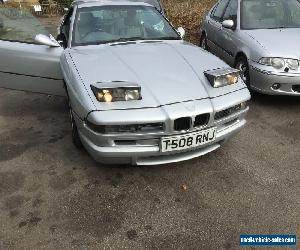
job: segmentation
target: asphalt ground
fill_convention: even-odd
[[[246,127],[220,149],[208,155],[182,163],[148,167],[106,166],[94,162],[86,152],[77,150],[71,142],[70,127],[65,100],[61,98],[7,90],[0,90],[0,249],[165,249],[239,249],[239,234],[297,234],[300,238],[300,98],[255,95],[250,103],[250,110]]]

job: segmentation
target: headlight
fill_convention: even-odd
[[[280,58],[272,58],[271,60],[271,64],[274,68],[279,69],[283,68],[285,65],[285,60],[284,60]]]
[[[293,70],[297,70],[299,67],[299,62],[297,59],[293,59],[277,58],[261,58],[259,61],[260,64],[274,67],[276,69],[281,69],[285,67],[287,67]]]
[[[135,100],[140,100],[140,90],[136,89],[129,89],[125,90],[125,99],[126,101]]]
[[[210,83],[214,88],[218,88],[221,87],[238,83],[240,75],[240,71],[232,68],[228,68],[230,69],[220,69],[209,71],[204,72],[205,76],[206,76]]]
[[[130,83],[126,82],[110,82],[106,83],[96,83],[95,85],[91,85],[91,88],[96,98],[99,102],[108,102],[127,101],[140,100],[142,99],[141,92],[141,87],[135,84]]]
[[[295,59],[287,59],[286,62],[288,67],[293,70],[297,70],[299,67],[299,61]]]

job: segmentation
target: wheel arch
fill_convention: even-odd
[[[201,47],[202,40],[206,37],[207,40],[207,34],[205,30],[206,29],[202,29],[200,33],[199,40],[199,46]]]
[[[236,54],[234,61],[234,67],[236,65],[238,58],[243,57],[247,60],[248,60],[248,58],[246,54],[244,52],[240,51]]]

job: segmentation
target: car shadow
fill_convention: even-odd
[[[300,96],[284,96],[270,95],[262,94],[257,92],[253,92],[252,90],[251,94],[252,98],[251,97],[251,102],[265,106],[281,107],[284,106],[299,106],[300,104]]]

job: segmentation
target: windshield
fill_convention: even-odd
[[[127,5],[119,6],[107,6],[85,7],[78,9],[75,19],[73,33],[72,46],[80,46],[98,44],[121,41],[144,40],[179,40],[180,38],[178,34],[162,15],[153,7],[143,6]]]
[[[290,28],[300,28],[300,2],[297,0],[243,0],[241,6],[241,29],[267,29]]]

